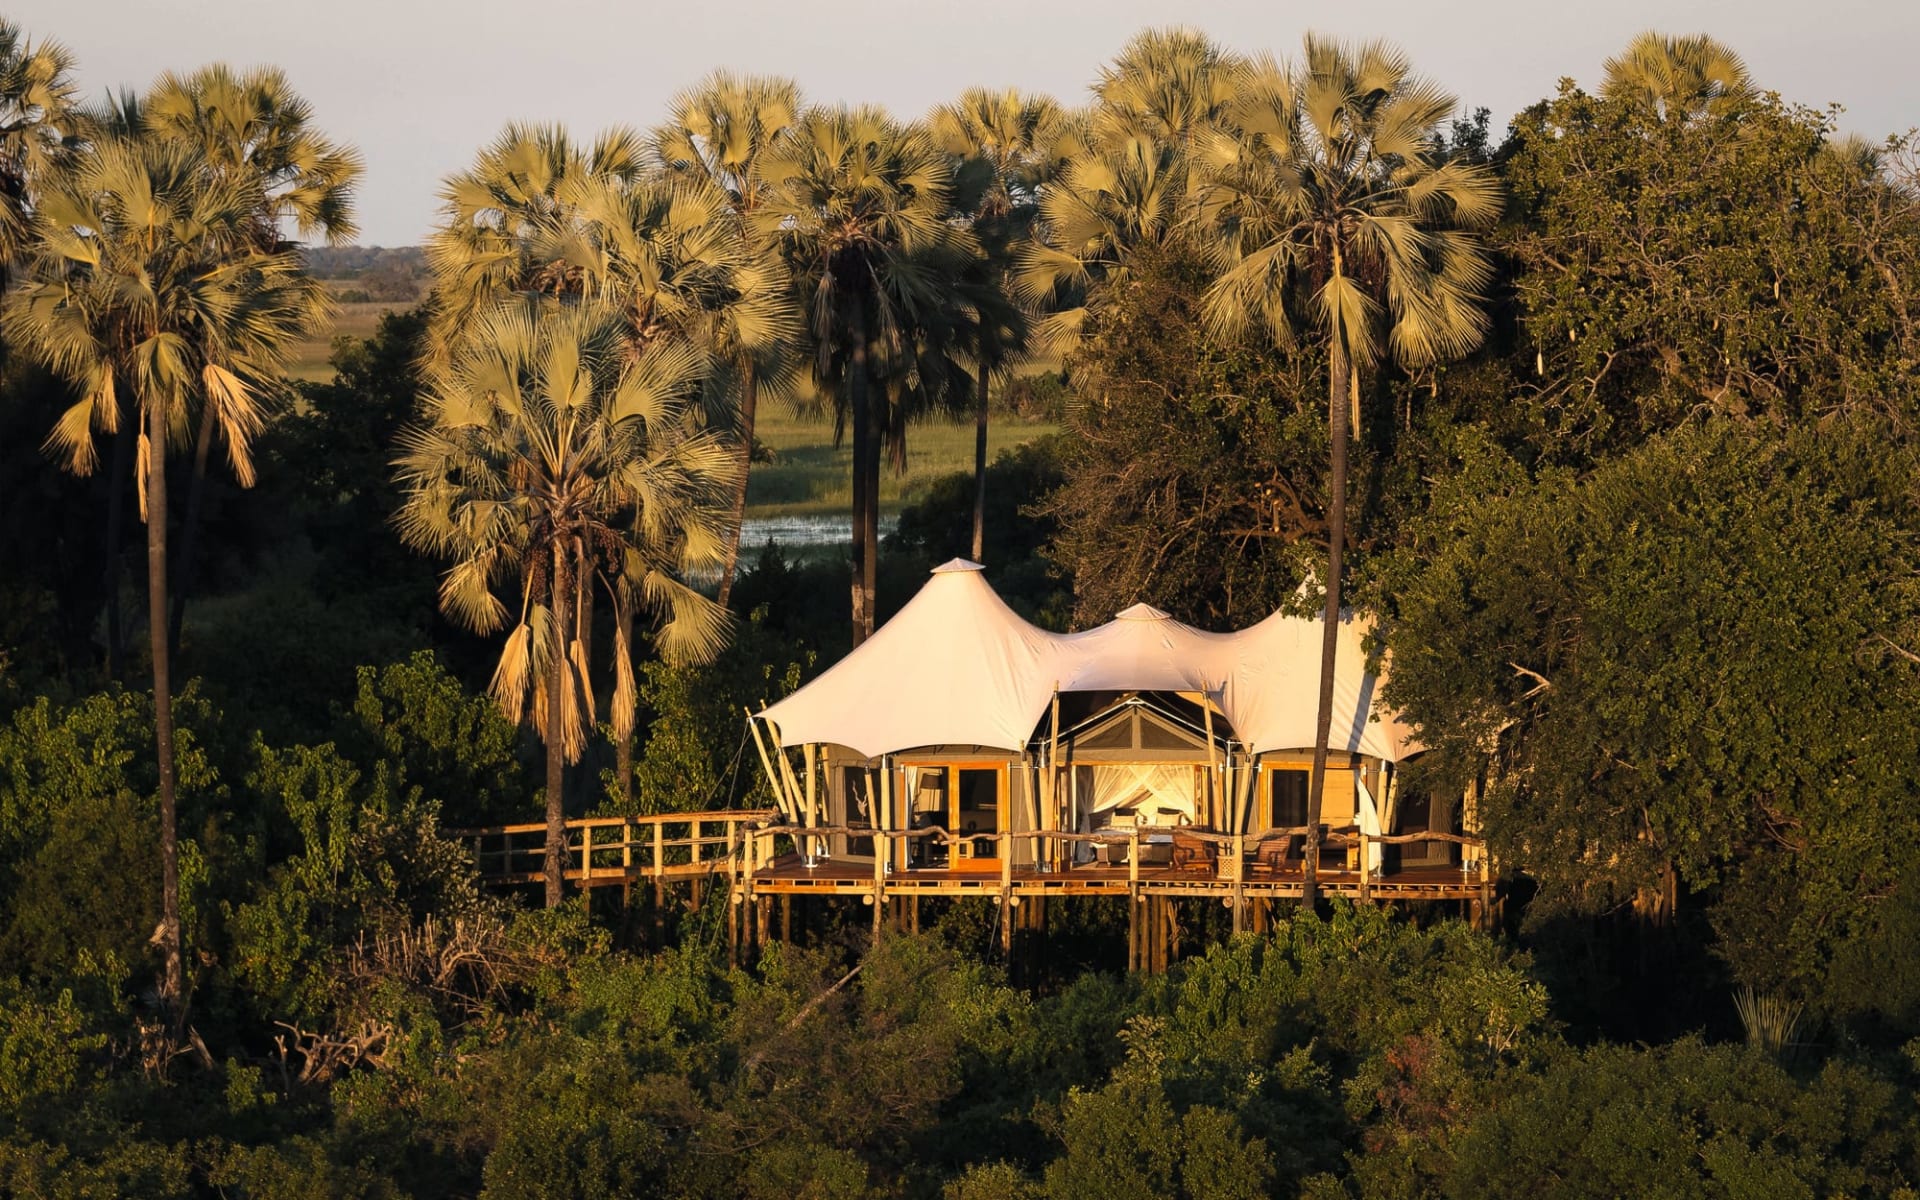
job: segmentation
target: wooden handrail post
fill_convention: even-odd
[[[1361,829],[1358,834],[1359,842],[1359,898],[1363,903],[1371,900],[1370,875],[1370,852],[1369,837],[1365,830]]]
[[[885,874],[887,858],[890,848],[884,843],[888,833],[876,825],[873,834],[874,855],[873,940],[878,943],[882,927],[882,911],[885,895]]]
[[[652,824],[652,870],[656,879],[664,878],[664,840],[663,829],[664,823],[656,820]]]
[[[1012,852],[1014,848],[1014,838],[1012,834],[995,832],[996,848],[999,855],[1002,904],[1001,918],[1002,930],[1001,937],[1003,954],[1010,953],[1012,945],[1011,923],[1013,916],[1014,897],[1012,891]]]
[[[1232,883],[1232,933],[1236,935],[1243,931],[1244,911],[1245,906],[1244,889],[1245,862],[1244,857],[1245,843],[1244,832],[1236,830],[1233,838],[1231,875]]]

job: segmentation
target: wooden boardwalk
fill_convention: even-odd
[[[1275,830],[1256,835],[1228,835],[1189,829],[1179,831],[1186,852],[1179,864],[1152,861],[1159,831],[1138,829],[1090,834],[1038,830],[956,838],[937,828],[908,831],[795,827],[771,809],[582,818],[567,822],[566,881],[583,889],[651,883],[657,894],[669,882],[707,882],[728,888],[735,904],[750,904],[763,897],[847,897],[875,907],[875,926],[887,901],[931,897],[982,897],[1016,906],[1025,898],[1108,896],[1135,899],[1213,899],[1235,910],[1236,922],[1250,900],[1301,899],[1307,883],[1303,864],[1262,853],[1305,830]],[[1432,832],[1382,837],[1349,829],[1324,832],[1323,845],[1334,857],[1314,873],[1318,894],[1367,901],[1451,901],[1484,915],[1492,900],[1491,875],[1483,843],[1477,838]],[[484,880],[504,886],[545,881],[545,825],[528,823],[451,832],[469,845]],[[1461,864],[1369,868],[1373,847],[1437,841],[1461,846]],[[963,841],[973,852],[990,842],[997,858],[952,858],[940,866],[908,867],[915,842],[922,854],[944,842],[950,856]],[[827,857],[822,851],[836,838],[877,839],[889,852],[881,857]]]
[[[922,898],[977,898],[993,903],[1002,952],[1011,956],[1015,930],[1044,931],[1048,901],[1098,896],[1127,900],[1127,968],[1161,972],[1180,955],[1182,903],[1215,902],[1230,910],[1232,931],[1265,929],[1279,902],[1303,900],[1307,884],[1302,862],[1277,851],[1296,851],[1303,828],[1236,836],[1195,829],[1106,831],[1095,835],[1046,830],[956,837],[936,827],[908,831],[795,826],[774,810],[726,811],[584,818],[567,821],[564,878],[591,898],[595,890],[618,886],[627,901],[636,885],[651,887],[657,928],[671,887],[684,886],[694,906],[709,889],[725,889],[730,956],[776,936],[788,941],[795,899],[816,898],[868,907],[876,939],[886,927],[918,930]],[[1352,828],[1321,831],[1323,850],[1314,883],[1318,895],[1367,902],[1452,902],[1478,924],[1493,919],[1491,868],[1481,839],[1438,832],[1374,837]],[[469,846],[484,881],[502,886],[545,882],[544,823],[449,831]],[[1460,846],[1461,864],[1369,868],[1374,848],[1436,841]],[[824,849],[847,839],[884,848],[881,856],[827,857]],[[894,867],[930,859],[939,865]]]

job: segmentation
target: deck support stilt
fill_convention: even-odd
[[[1127,898],[1128,916],[1128,951],[1127,970],[1130,975],[1141,969],[1140,954],[1140,916],[1141,898],[1137,893],[1137,889],[1131,889]]]

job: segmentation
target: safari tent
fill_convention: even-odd
[[[787,823],[824,832],[804,841],[808,859],[875,861],[886,873],[1018,870],[1023,876],[1115,863],[1114,839],[1049,836],[1127,831],[1143,864],[1177,866],[1182,830],[1249,836],[1308,825],[1308,778],[1316,730],[1322,622],[1278,613],[1235,633],[1201,632],[1147,605],[1135,605],[1099,627],[1064,635],[1041,630],[1020,617],[994,592],[979,564],[957,559],[938,567],[914,599],[861,646],[804,688],[755,715]],[[1382,667],[1368,662],[1362,626],[1350,620],[1340,628],[1328,777],[1317,822],[1370,835],[1439,831],[1453,821],[1453,807],[1401,795],[1399,766],[1421,749],[1410,730],[1379,704]],[[1383,847],[1377,840],[1365,850],[1373,873],[1382,870]],[[1265,861],[1280,868],[1297,845],[1275,846]],[[938,834],[924,837],[862,837],[868,829]],[[1323,860],[1328,867],[1358,866],[1350,849]],[[1396,854],[1419,860],[1423,845],[1394,846]]]

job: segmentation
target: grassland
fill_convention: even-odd
[[[754,464],[749,483],[749,515],[758,516],[841,514],[850,506],[851,448],[834,446],[831,420],[809,420],[785,411],[762,411],[755,436],[773,452],[773,461]],[[972,467],[974,439],[973,423],[932,420],[911,425],[907,438],[908,456],[904,474],[883,465],[880,503],[883,511],[895,511],[923,495],[937,478]],[[1010,446],[1018,445],[1056,431],[1057,425],[1001,417],[989,426],[989,457]]]
[[[834,447],[831,418],[809,418],[769,405],[757,422],[756,437],[772,452],[773,461],[754,464],[749,487],[749,516],[842,515],[850,505],[851,452],[847,446]],[[907,467],[903,474],[883,465],[881,507],[892,513],[925,494],[933,481],[952,472],[972,469],[974,429],[970,421],[931,420],[913,425],[909,430]],[[382,314],[408,306],[390,302],[340,303],[333,328],[303,343],[287,373],[296,380],[324,381],[333,377],[329,361],[335,336],[370,337]],[[1056,431],[1057,425],[1021,420],[997,415],[989,430],[989,456]]]
[[[333,326],[302,343],[288,369],[289,378],[304,381],[325,381],[332,378],[332,369],[329,364],[333,338],[340,336],[363,338],[371,336],[382,314],[410,306],[393,302],[339,303]]]

